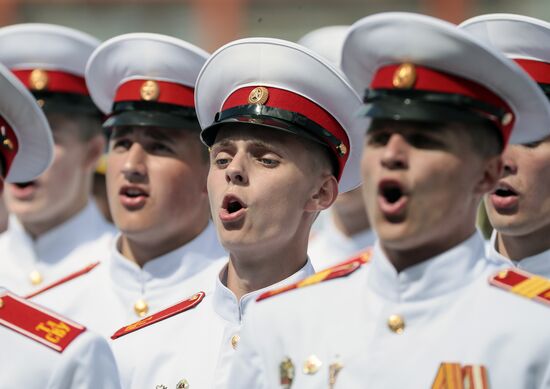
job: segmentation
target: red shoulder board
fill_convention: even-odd
[[[0,295],[0,324],[49,347],[59,352],[63,352],[68,345],[82,333],[85,332],[86,328],[72,321],[58,315],[11,293],[7,292]]]
[[[486,368],[481,365],[469,365],[463,366],[457,363],[441,363],[435,379],[432,385],[432,389],[489,389],[488,377]]]
[[[284,293],[288,291],[305,287],[329,280],[344,277],[354,272],[361,266],[369,261],[371,256],[371,251],[369,250],[358,256],[316,273],[296,283],[289,285],[280,288],[265,292],[258,297],[256,301],[261,301],[270,297]]]
[[[489,279],[490,284],[535,301],[548,305],[550,305],[550,280],[540,276],[531,274],[527,272],[514,268],[511,268],[500,271]]]
[[[50,284],[45,286],[24,297],[28,299],[32,298],[46,291],[56,287],[69,281],[88,273],[100,264],[100,262],[96,262],[90,264],[84,268],[68,275]]]
[[[205,296],[205,293],[201,291],[191,297],[180,302],[168,308],[147,317],[139,321],[124,327],[115,332],[111,337],[113,340],[145,327],[161,321],[173,316],[191,309],[199,305]]]

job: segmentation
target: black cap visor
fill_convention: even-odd
[[[254,104],[233,107],[217,114],[214,123],[201,132],[201,141],[210,148],[214,143],[219,129],[223,126],[239,124],[247,124],[284,132],[292,134],[330,148],[328,142],[332,143],[336,146],[341,143],[331,133],[312,121],[300,114],[271,107]]]

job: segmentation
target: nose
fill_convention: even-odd
[[[399,169],[406,169],[408,166],[408,152],[409,146],[405,138],[400,134],[395,133],[391,134],[384,148],[381,161],[382,166],[388,169],[394,170]]]
[[[122,172],[128,180],[133,182],[142,180],[146,176],[147,172],[147,167],[146,163],[147,155],[144,149],[139,143],[135,142],[131,146],[128,150],[124,164],[122,170]]]
[[[506,149],[502,155],[503,169],[502,175],[507,176],[511,174],[516,174],[518,170],[518,166],[516,162],[515,156],[516,148],[520,146],[515,146],[510,145]]]
[[[248,184],[248,176],[247,174],[245,157],[241,154],[236,154],[233,158],[230,163],[225,170],[226,176],[226,181],[233,184],[238,185],[244,185]]]

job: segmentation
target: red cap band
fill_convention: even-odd
[[[371,84],[371,89],[402,89],[417,90],[429,92],[455,94],[466,96],[504,110],[508,115],[509,120],[502,120],[487,114],[488,119],[494,122],[501,131],[505,144],[506,144],[509,138],[515,119],[513,112],[506,102],[492,91],[477,83],[461,77],[425,67],[413,65],[415,73],[413,83],[405,88],[395,86],[395,81],[396,73],[403,64],[393,64],[379,69],[374,78]]]
[[[18,140],[14,132],[10,126],[1,115],[0,117],[0,148],[3,158],[5,162],[5,171],[4,177],[7,176],[13,161],[18,151]]]
[[[538,83],[546,84],[550,84],[550,64],[548,63],[534,60],[522,59],[515,59],[514,61],[521,67]]]
[[[73,93],[88,96],[89,94],[84,77],[64,72],[38,69],[32,70],[12,70],[15,76],[31,91],[42,91],[64,93]]]
[[[171,104],[186,107],[194,107],[194,88],[180,84],[171,82],[142,79],[135,79],[121,84],[115,94],[114,102],[133,101],[146,101]]]
[[[345,130],[333,116],[320,106],[308,99],[291,91],[272,87],[265,87],[268,91],[268,95],[267,99],[263,105],[269,107],[297,113],[307,118],[329,132],[345,146],[345,152],[343,153],[336,148],[338,146],[327,140],[326,144],[328,145],[336,156],[339,165],[338,180],[340,179],[349,155],[350,145],[349,139]],[[222,111],[238,106],[251,104],[249,101],[250,94],[258,86],[249,86],[237,90],[228,97],[223,104]],[[321,133],[317,135],[323,137]]]

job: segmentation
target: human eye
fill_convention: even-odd
[[[412,146],[416,148],[423,149],[436,149],[443,148],[444,144],[440,140],[433,136],[428,134],[418,133],[413,133],[406,136],[407,142]]]
[[[530,142],[522,144],[523,147],[531,149],[537,148],[542,142],[540,141],[533,141],[535,142]]]
[[[110,149],[115,150],[125,150],[129,149],[132,143],[129,139],[123,138],[119,138],[117,139],[112,139],[110,143],[111,145]]]
[[[263,165],[267,167],[272,168],[277,167],[280,163],[280,161],[278,159],[267,156],[263,157],[258,158],[258,161]]]
[[[383,146],[387,144],[390,137],[390,133],[380,131],[378,132],[367,133],[366,141],[368,145],[375,146]]]
[[[220,152],[212,156],[211,160],[213,165],[221,169],[227,168],[226,167],[230,164],[231,160],[231,159],[229,154],[225,152]]]

